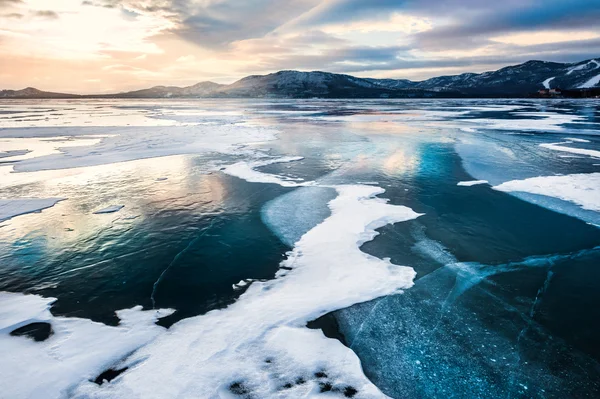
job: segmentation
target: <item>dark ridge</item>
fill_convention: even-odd
[[[345,337],[340,331],[338,323],[335,317],[331,314],[325,314],[319,318],[308,322],[307,327],[311,329],[321,329],[326,337],[339,340],[343,344],[346,346],[349,346],[346,341]]]
[[[51,324],[46,322],[34,322],[21,327],[14,330],[9,334],[12,336],[25,336],[33,339],[38,342],[47,340],[53,334],[53,330]]]
[[[101,385],[105,382],[109,382],[111,381],[124,372],[129,368],[125,367],[121,369],[109,369],[101,373],[94,381],[95,384]]]

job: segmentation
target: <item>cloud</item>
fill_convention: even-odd
[[[10,13],[0,16],[4,18],[18,19],[22,19],[24,16],[23,14],[17,13]]]
[[[37,10],[39,11],[35,11],[33,14],[38,17],[50,19],[58,19],[59,17],[58,13],[54,12],[56,11],[48,10]]]
[[[19,4],[23,2],[22,0],[0,0],[0,8],[9,6]]]

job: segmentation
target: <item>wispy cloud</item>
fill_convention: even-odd
[[[99,80],[103,83],[125,88],[141,87],[146,84],[185,84],[207,79],[228,82],[250,73],[269,73],[280,69],[325,70],[344,73],[418,79],[449,72],[481,71],[533,59],[568,62],[600,56],[600,8],[597,0],[506,0],[495,2],[475,0],[252,0],[65,0],[56,3],[44,0],[0,0],[3,27],[0,31],[0,56],[9,62],[0,64],[0,75],[12,75],[10,82],[0,81],[0,86],[23,86],[44,66],[54,74],[56,85],[73,81],[73,67],[81,68],[82,82]],[[32,68],[20,68],[19,62]]]

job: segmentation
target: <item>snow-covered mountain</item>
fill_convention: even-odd
[[[485,96],[502,95],[517,96],[535,92],[540,89],[559,88],[565,90],[573,90],[595,88],[600,87],[600,58],[571,64],[537,61],[529,61],[522,64],[506,67],[495,71],[478,74],[472,73],[467,73],[459,75],[435,77],[424,81],[414,82],[403,80],[397,80],[385,79],[372,81],[388,87],[395,87],[399,84],[404,88],[413,88],[440,92],[444,91],[457,92],[466,95]]]
[[[360,78],[348,75],[316,71],[312,72],[304,72],[288,70],[265,75],[254,75],[246,77],[228,85],[219,84],[212,82],[202,82],[189,87],[157,86],[147,89],[109,95],[85,96],[81,97],[144,98],[230,97],[235,98],[270,97],[289,98],[401,98],[424,97],[525,97],[543,89],[559,88],[563,90],[578,91],[586,89],[600,90],[600,58],[574,63],[560,63],[540,61],[532,61],[483,73],[466,73],[458,75],[437,77],[421,81],[412,81],[404,79],[384,79]],[[74,95],[44,92],[31,88],[17,91],[11,90],[0,91],[0,98],[53,98],[78,97]]]

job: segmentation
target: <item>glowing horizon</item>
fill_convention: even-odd
[[[101,94],[139,89],[157,85],[189,86],[202,81],[230,83],[250,74],[265,74],[287,69],[306,71],[320,70],[366,77],[420,80],[435,76],[468,72],[481,72],[534,59],[563,62],[573,62],[600,56],[600,8],[595,0],[575,0],[566,5],[561,1],[523,1],[507,0],[499,4],[485,4],[472,0],[435,0],[413,1],[371,0],[292,0],[283,4],[274,0],[250,0],[241,4],[228,0],[59,0],[0,0],[0,89],[20,89],[31,86],[44,90],[84,94]]]

